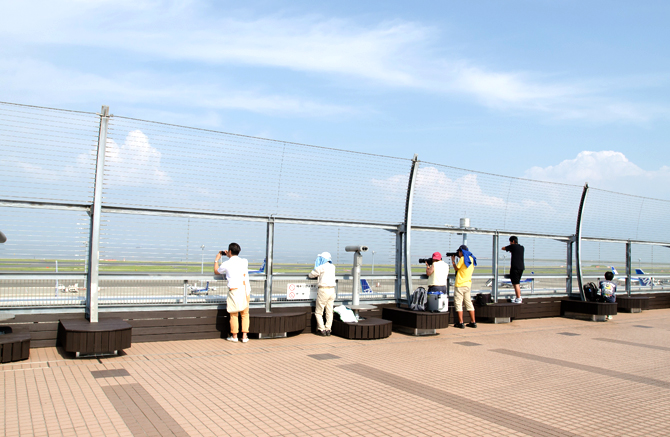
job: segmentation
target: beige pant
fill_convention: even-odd
[[[242,333],[249,333],[249,296],[247,296],[247,306],[244,311],[230,313],[230,328],[231,336],[236,336],[239,331],[239,326],[238,315],[241,315],[242,323]]]
[[[335,287],[319,287],[317,295],[315,313],[317,326],[317,330],[321,331],[326,330],[331,330],[333,317],[333,306],[335,298]],[[326,315],[326,321],[324,327],[323,316],[324,308]]]
[[[464,286],[462,287],[455,287],[454,296],[454,303],[455,311],[459,312],[463,311],[463,302],[465,302],[465,306],[467,311],[474,311],[474,307],[471,300],[471,286]]]

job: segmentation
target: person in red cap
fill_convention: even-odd
[[[435,252],[432,256],[433,263],[426,263],[426,274],[428,277],[428,292],[438,292],[447,293],[447,280],[449,272],[449,268],[448,264],[442,261],[442,256],[439,252]]]

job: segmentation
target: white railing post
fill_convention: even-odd
[[[267,222],[266,245],[265,277],[266,276],[264,292],[265,308],[267,313],[271,313],[272,295],[272,284],[273,262],[274,224],[274,218],[270,217]]]
[[[498,282],[499,274],[498,270],[499,260],[499,233],[497,232],[493,235],[492,250],[492,274],[493,278],[492,283],[492,288],[491,295],[493,303],[497,303],[498,299]]]
[[[99,247],[101,215],[101,204],[104,170],[104,164],[109,116],[109,106],[102,106],[100,117],[100,123],[98,145],[97,150],[96,169],[93,204],[90,211],[91,220],[88,261],[87,284],[86,315],[87,319],[92,323],[98,323],[99,262]]]

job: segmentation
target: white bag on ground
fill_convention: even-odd
[[[338,314],[342,322],[351,323],[357,323],[358,321],[354,312],[350,309],[343,305],[341,305],[334,308],[333,311]]]

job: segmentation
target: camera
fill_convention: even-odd
[[[447,257],[452,257],[450,256],[459,257],[458,252],[448,252],[444,255]]]
[[[429,259],[419,259],[419,263],[422,264],[429,263],[427,264],[432,265],[434,261],[432,258],[427,258]]]

